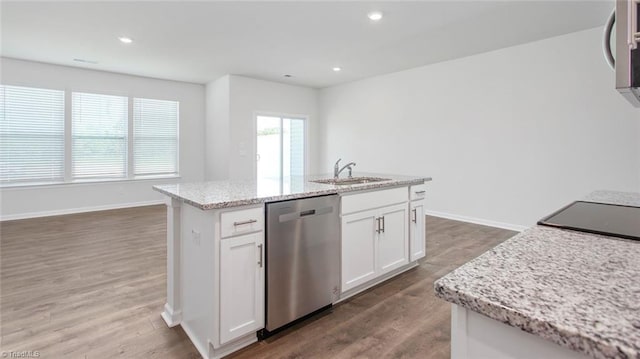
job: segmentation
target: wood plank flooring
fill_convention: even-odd
[[[145,207],[4,222],[0,223],[0,350],[6,352],[38,351],[42,358],[199,358],[198,353],[180,328],[168,328],[159,316],[165,302],[166,272],[165,206]],[[418,267],[335,306],[332,310],[230,356],[239,358],[449,358],[450,311],[447,303],[435,298],[432,288],[434,280],[513,235],[510,231],[427,216],[427,256]]]

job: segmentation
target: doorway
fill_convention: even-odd
[[[305,118],[299,117],[268,115],[256,115],[256,176],[259,182],[269,183],[268,187],[277,187],[281,191],[291,184],[291,179],[305,176],[305,157],[306,123]]]

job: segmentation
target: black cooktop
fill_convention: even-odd
[[[635,240],[640,240],[640,207],[636,207],[599,203],[576,201],[539,221],[538,224],[590,233],[600,234],[617,237]]]

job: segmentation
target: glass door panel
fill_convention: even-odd
[[[284,190],[288,191],[293,190],[290,177],[294,176],[304,176],[305,140],[305,119],[270,116],[263,116],[259,115],[256,119],[257,123],[257,141],[256,152],[257,169],[256,173],[260,189],[264,194],[279,190],[280,194]],[[303,181],[293,181],[296,187],[303,186]]]

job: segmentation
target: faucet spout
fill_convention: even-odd
[[[337,179],[339,178],[339,174],[346,169],[349,171],[348,178],[352,178],[352,168],[357,165],[356,164],[355,162],[350,162],[338,170],[337,169],[337,167],[335,168],[337,171],[334,171],[334,178]]]

